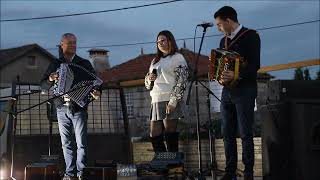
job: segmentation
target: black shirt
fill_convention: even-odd
[[[235,88],[246,87],[256,87],[257,72],[260,67],[260,54],[261,44],[259,34],[254,30],[250,30],[241,35],[244,31],[248,30],[248,28],[242,27],[232,40],[229,40],[228,45],[229,46],[227,50],[235,51],[236,52],[240,54],[248,63],[248,65],[244,68],[240,69],[240,75],[239,73],[240,80],[238,86]],[[225,38],[227,37],[225,37],[221,39],[220,44],[220,48],[225,49]]]

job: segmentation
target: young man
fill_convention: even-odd
[[[257,71],[260,67],[260,38],[256,31],[244,27],[238,22],[237,13],[232,7],[224,6],[217,11],[214,15],[215,20],[218,30],[224,33],[225,35],[220,42],[220,48],[221,48],[239,53],[248,63],[246,67],[240,70],[239,81],[238,85],[232,89],[224,87],[223,89],[221,101],[222,127],[222,132],[224,137],[224,141],[226,161],[226,173],[222,179],[223,180],[236,180],[237,158],[237,149],[236,138],[237,128],[239,128],[240,135],[242,142],[242,146],[243,150],[242,159],[245,166],[244,175],[244,180],[252,180],[253,178],[254,155],[253,132],[254,113],[255,99],[257,95],[257,84],[256,80],[257,76]],[[226,70],[222,74],[222,81],[227,83],[233,80],[235,72]]]
[[[83,169],[86,165],[87,137],[87,107],[81,107],[71,100],[67,96],[63,96],[54,99],[54,103],[56,107],[57,111],[58,124],[60,133],[63,152],[66,167],[65,174],[63,180],[70,180],[77,179],[81,180],[82,178]],[[62,56],[57,61],[50,64],[47,70],[42,79],[41,84],[42,89],[48,89],[60,78],[56,71],[59,67],[61,63],[73,63],[81,66],[93,73],[95,72],[89,61],[80,57],[76,55],[76,51],[77,39],[75,35],[70,33],[67,33],[62,36],[61,41]],[[91,94],[95,100],[100,96],[101,92],[97,89],[92,90]],[[76,142],[76,152],[74,152],[73,131],[75,136]],[[73,74],[76,76],[78,74]]]

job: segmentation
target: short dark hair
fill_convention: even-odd
[[[225,6],[219,9],[219,10],[215,12],[214,17],[216,19],[218,17],[224,20],[226,20],[228,18],[234,21],[234,22],[238,22],[237,15],[237,13],[235,9],[229,6]]]
[[[71,37],[77,37],[72,33],[64,33],[61,37],[61,42],[64,38]]]
[[[173,55],[178,51],[178,47],[176,43],[176,41],[173,35],[170,31],[166,30],[164,30],[160,32],[159,33],[157,36],[156,42],[157,41],[159,36],[162,35],[166,37],[168,41],[169,45],[169,55]],[[163,58],[163,54],[158,47],[158,44],[157,47],[157,52],[155,60],[153,64],[157,63],[160,59],[162,56]]]

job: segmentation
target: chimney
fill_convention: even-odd
[[[140,55],[144,55],[144,51],[142,47],[141,46]]]
[[[110,51],[103,49],[91,49],[87,52],[89,52],[89,58],[90,62],[94,68],[97,74],[106,71],[108,69],[110,69],[110,66],[108,52]]]

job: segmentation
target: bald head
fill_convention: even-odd
[[[66,33],[62,35],[60,44],[63,52],[64,56],[71,56],[75,55],[76,51],[77,43],[77,39],[75,35],[71,33]]]

